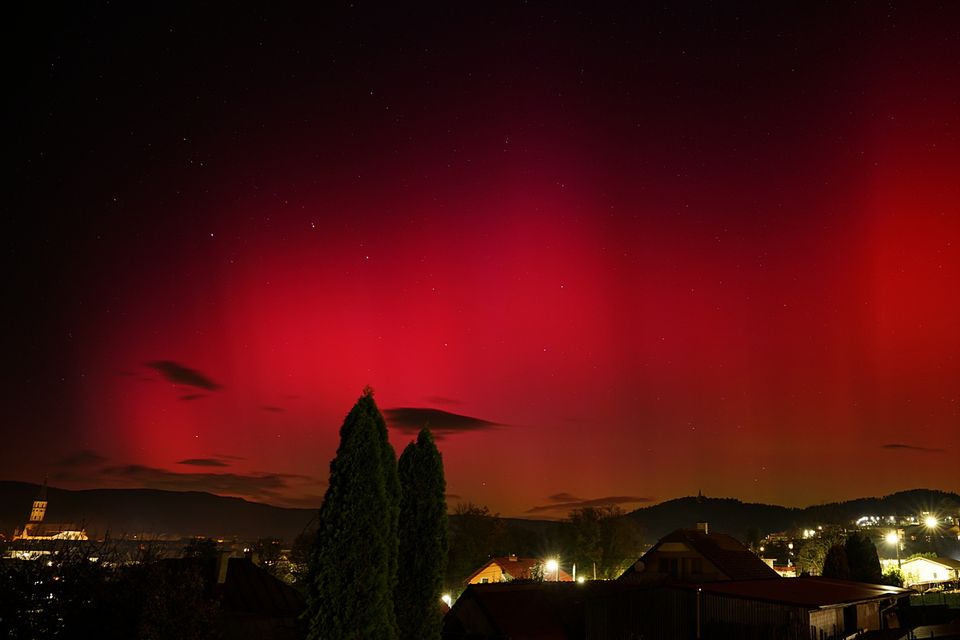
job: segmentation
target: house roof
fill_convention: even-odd
[[[298,616],[304,608],[304,599],[296,589],[270,574],[263,568],[255,564],[248,558],[230,558],[225,582],[221,587],[222,606],[226,610],[276,615]]]
[[[736,539],[726,534],[718,533],[709,533],[696,529],[678,529],[660,539],[640,560],[645,561],[666,542],[679,542],[696,551],[712,564],[730,580],[747,580],[771,578],[780,578],[779,574]],[[620,578],[624,578],[638,571],[632,565]]]
[[[530,579],[534,577],[536,568],[543,563],[543,559],[513,556],[499,556],[492,558],[469,576],[464,582],[469,582],[489,567],[494,564],[500,567],[502,572],[508,576],[511,580],[524,579]],[[566,572],[560,569],[560,581],[571,581],[572,579]]]
[[[162,565],[174,571],[182,571],[194,568],[203,580],[207,594],[219,596],[221,609],[228,612],[286,617],[299,615],[304,607],[303,596],[294,588],[268,573],[265,569],[256,565],[248,558],[229,558],[224,584],[217,584],[217,558],[190,558],[161,559]]]
[[[691,589],[696,588],[703,592],[753,600],[803,606],[810,608],[826,608],[860,602],[878,600],[907,595],[913,592],[909,589],[819,577],[779,578],[772,579],[724,581],[684,586]]]
[[[444,626],[465,625],[463,631],[469,634],[474,629],[466,628],[474,623],[469,615],[459,616],[461,611],[475,605],[490,626],[496,630],[498,637],[534,640],[566,640],[571,637],[583,637],[583,606],[585,591],[580,584],[568,582],[554,583],[498,583],[470,585],[458,599],[446,617]]]
[[[906,564],[922,561],[926,561],[938,564],[947,568],[960,571],[960,561],[951,558],[939,557],[933,558],[919,557],[903,561],[901,565],[908,565]]]

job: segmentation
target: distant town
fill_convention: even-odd
[[[630,515],[615,508],[580,508],[562,522],[505,519],[478,505],[459,505],[449,516],[450,543],[439,609],[443,615],[442,638],[740,638],[957,637],[960,620],[960,496],[929,491],[939,508],[902,512],[878,511],[775,531],[764,531],[745,524],[738,532],[719,531],[708,521],[678,522],[673,530],[649,540]],[[0,534],[2,575],[7,576],[0,625],[4,637],[45,637],[49,620],[64,618],[61,608],[76,607],[77,568],[90,564],[122,572],[139,567],[151,581],[136,588],[169,598],[175,588],[183,606],[195,607],[214,638],[246,638],[254,627],[258,638],[305,638],[302,619],[314,522],[292,539],[211,535],[181,536],[164,531],[120,535],[88,532],[84,523],[51,520],[57,510],[44,483],[31,503],[20,504],[22,523]],[[162,610],[144,613],[146,629],[185,624],[178,612]],[[701,495],[672,502],[707,512],[721,505],[736,507],[737,501],[711,499]],[[28,568],[32,580],[12,599],[8,583]]]

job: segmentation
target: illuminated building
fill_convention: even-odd
[[[38,499],[33,502],[28,522],[23,527],[14,532],[13,540],[78,540],[83,541],[88,539],[86,531],[82,528],[73,523],[50,523],[44,521],[48,503],[47,498],[47,486],[45,480]]]

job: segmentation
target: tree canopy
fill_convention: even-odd
[[[340,430],[340,443],[335,457],[330,465],[330,481],[319,513],[317,536],[309,570],[306,617],[309,638],[394,640],[398,636],[393,601],[397,562],[397,528],[399,485],[395,456],[387,437],[386,424],[374,401],[372,390],[367,388],[346,417]]]
[[[399,569],[395,597],[396,614],[401,640],[434,640],[440,637],[441,614],[439,605],[448,551],[448,538],[444,472],[442,459],[429,430],[422,429],[416,442],[408,444],[399,460],[398,469],[401,491],[399,518]]]
[[[845,547],[843,544],[835,544],[829,548],[824,559],[821,576],[826,577],[840,579],[850,579],[850,569]]]
[[[639,528],[633,521],[625,517],[624,512],[617,506],[585,507],[573,510],[565,521],[569,538],[568,545],[573,551],[572,562],[578,566],[581,575],[606,579],[616,578],[628,566],[640,556],[642,546]]]
[[[850,571],[850,579],[857,581],[878,584],[882,582],[882,572],[876,547],[870,538],[859,532],[849,534],[845,544],[845,548]]]

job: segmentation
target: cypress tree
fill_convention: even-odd
[[[821,575],[827,578],[850,580],[850,568],[846,552],[845,546],[839,543],[834,545],[828,550],[824,559]]]
[[[399,486],[395,456],[387,438],[386,425],[374,401],[372,390],[368,387],[345,419],[340,430],[340,443],[335,457],[330,465],[330,480],[319,514],[317,535],[311,556],[305,617],[308,627],[308,638],[330,640],[396,640],[397,634],[393,597],[397,559],[397,523]]]
[[[448,550],[447,515],[445,496],[445,482],[442,458],[428,429],[422,429],[416,442],[408,444],[399,460],[399,475],[401,487],[399,530],[399,571],[395,597],[396,614],[401,640],[439,640],[441,628],[440,597]]]
[[[883,579],[881,567],[876,546],[867,536],[859,532],[854,532],[847,538],[845,546],[850,572],[850,579],[857,581],[878,584],[882,583]]]

